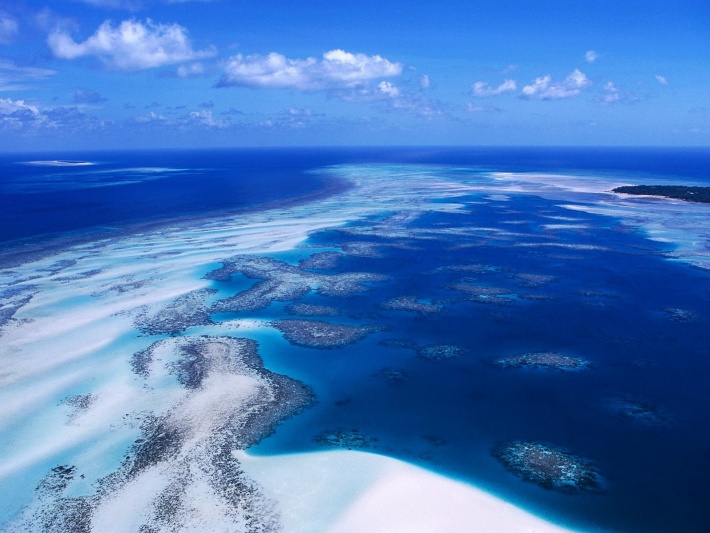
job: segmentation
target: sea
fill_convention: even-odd
[[[615,186],[641,184],[710,186],[710,148],[466,147],[345,148],[233,149],[1,154],[0,159],[0,460],[0,530],[57,531],[56,512],[87,528],[105,509],[111,490],[129,490],[131,482],[110,482],[149,437],[148,420],[164,420],[188,400],[177,362],[148,379],[138,363],[147,352],[153,362],[174,339],[223,336],[256,340],[265,369],[301,383],[312,397],[247,445],[249,455],[262,457],[350,448],[395,458],[482,489],[557,524],[579,531],[702,532],[710,521],[707,485],[710,465],[710,204],[611,193]],[[501,452],[522,444],[539,452],[521,466]],[[170,521],[162,515],[151,522],[158,531]],[[156,464],[173,456],[163,450],[151,459]]]

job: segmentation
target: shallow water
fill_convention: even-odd
[[[228,279],[204,279],[224,259],[246,253],[273,258],[287,271],[313,253],[332,250],[341,254],[329,268],[298,270],[305,288],[297,302],[336,308],[338,316],[299,317],[289,313],[287,298],[237,312],[211,313],[211,321],[177,324],[180,335],[223,335],[256,339],[266,367],[311,386],[318,403],[281,423],[276,432],[249,450],[253,455],[284,454],[323,449],[328,435],[344,435],[340,442],[411,462],[479,486],[556,521],[585,529],[631,531],[701,531],[708,517],[703,500],[706,473],[710,472],[707,387],[709,374],[710,306],[707,242],[710,220],[707,206],[620,198],[604,192],[614,183],[641,183],[647,180],[701,182],[709,153],[572,150],[394,150],[273,154],[221,153],[219,179],[229,179],[231,165],[249,169],[233,186],[255,194],[239,198],[231,215],[227,196],[193,180],[215,174],[207,152],[179,158],[123,155],[121,168],[173,168],[176,172],[135,183],[130,171],[104,187],[65,185],[46,191],[48,180],[5,180],[5,197],[27,200],[14,214],[31,220],[28,195],[44,194],[62,210],[73,210],[56,191],[71,191],[72,202],[135,204],[134,219],[122,215],[109,220],[119,225],[200,212],[208,216],[93,243],[91,237],[106,220],[80,208],[64,229],[83,230],[85,244],[4,272],[2,288],[18,303],[5,326],[3,397],[11,401],[2,410],[3,459],[8,474],[1,481],[17,498],[3,503],[1,521],[6,522],[34,499],[31,490],[54,465],[77,464],[86,477],[68,487],[70,496],[90,494],[95,480],[118,468],[147,411],[168,410],[183,393],[169,372],[149,386],[131,368],[132,355],[167,335],[135,327],[161,315],[183,295],[204,288],[218,291],[203,302],[206,307],[264,281],[268,273],[234,274]],[[517,441],[536,441],[568,451],[593,465],[603,479],[602,491],[566,494],[544,489],[511,474],[491,453],[497,445]],[[318,349],[292,345],[269,322],[281,318],[315,320],[350,326],[371,326],[362,340],[346,346]],[[504,368],[495,363],[498,358],[548,351],[589,361],[589,366],[572,371],[536,367]],[[325,178],[359,182],[359,189],[278,210],[247,213],[248,208],[319,193]],[[350,272],[380,274],[381,279],[339,294],[323,289],[326,280]],[[76,394],[95,394],[98,401],[72,419],[63,400]],[[187,203],[166,203],[153,211],[144,207],[174,183]],[[46,233],[50,216],[4,237],[10,239]],[[298,187],[260,189],[262,171],[273,186],[303,179]],[[428,306],[394,308],[386,303],[401,298]],[[50,172],[85,172],[87,167],[61,167]],[[47,168],[31,166],[32,176],[47,175]],[[119,191],[117,195],[94,196],[99,189]],[[94,464],[99,450],[106,450],[100,466]],[[25,303],[17,291],[24,290],[33,298]],[[147,195],[133,203],[137,190]]]

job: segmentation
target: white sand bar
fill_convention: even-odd
[[[295,533],[327,532],[332,533],[436,533],[556,533],[573,531],[548,522],[482,490],[395,459],[359,451],[338,450],[313,453],[276,456],[254,456],[243,453],[238,457],[246,473],[263,486],[266,493],[277,499],[284,531]]]

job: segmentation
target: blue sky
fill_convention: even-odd
[[[351,145],[710,145],[710,4],[705,0],[558,0],[418,1],[360,0],[356,2],[310,1],[172,0],[3,0],[0,4],[0,151],[30,150],[179,147]]]

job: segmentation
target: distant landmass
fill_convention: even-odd
[[[623,186],[613,189],[612,192],[637,195],[646,195],[659,196],[687,201],[706,203],[710,203],[710,187],[663,185],[635,185],[631,186]]]

